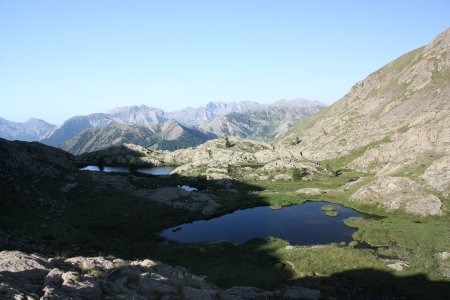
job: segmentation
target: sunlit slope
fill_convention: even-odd
[[[363,154],[351,163],[352,168],[383,174],[389,174],[407,172],[409,168],[414,168],[419,164],[423,164],[421,172],[425,172],[429,166],[436,164],[448,167],[450,151],[450,30],[449,28],[426,46],[412,51],[400,57],[354,85],[348,94],[331,106],[321,111],[311,118],[295,126],[276,142],[280,149],[289,150],[295,156],[319,161],[336,158],[350,154],[356,150],[371,144]]]

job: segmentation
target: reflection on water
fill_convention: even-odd
[[[149,168],[137,168],[137,172],[154,175],[168,175],[176,168],[174,167],[151,167]],[[105,166],[103,170],[103,172],[129,172],[129,169],[126,167],[115,167]],[[80,169],[80,170],[99,172],[100,170],[98,166],[94,165],[91,165]]]
[[[349,217],[364,217],[358,212],[340,205],[323,202],[308,202],[304,204],[289,206],[274,210],[267,206],[258,207],[241,210],[219,217],[208,220],[201,220],[169,228],[161,232],[160,235],[170,240],[175,240],[184,243],[195,243],[225,241],[242,243],[252,238],[263,238],[271,236],[280,238],[288,241],[294,245],[328,244],[334,242],[350,242],[355,229],[347,227],[342,221]],[[320,208],[324,205],[333,205],[338,213],[337,217],[330,217]]]

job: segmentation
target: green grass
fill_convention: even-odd
[[[321,210],[326,211],[334,211],[336,210],[335,206],[329,205],[325,205],[321,207]]]
[[[424,272],[431,278],[437,279],[442,277],[439,266],[441,262],[437,257],[437,253],[450,250],[450,219],[448,216],[442,217],[421,217],[409,215],[399,212],[378,220],[363,220],[359,218],[350,218],[345,221],[346,225],[360,229],[353,235],[354,239],[374,246],[383,247],[382,253],[408,261],[410,272]]]
[[[390,138],[386,136],[386,137],[380,140],[359,148],[346,155],[339,157],[339,158],[321,161],[321,165],[332,169],[333,170],[344,169],[349,164],[356,159],[360,157],[369,149],[377,146],[381,144],[390,142]]]
[[[334,217],[338,216],[338,212],[336,211],[326,211],[325,214],[330,217]]]
[[[329,205],[325,205],[321,207],[321,210],[325,211],[325,214],[330,217],[335,217],[339,214],[338,213],[336,210],[335,206]]]
[[[233,187],[239,193],[232,193],[204,178],[192,178],[177,176],[161,177],[139,174],[137,180],[129,181],[137,188],[152,188],[188,184],[217,195],[222,205],[215,215],[220,215],[241,208],[266,205],[276,208],[308,201],[328,201],[345,205],[364,213],[383,216],[383,218],[350,218],[345,220],[346,225],[359,229],[353,234],[354,241],[347,246],[334,244],[317,247],[304,247],[286,248],[288,242],[273,238],[253,240],[241,245],[228,243],[212,244],[183,244],[172,242],[167,246],[162,246],[158,233],[165,228],[203,218],[200,214],[178,210],[143,199],[139,199],[113,188],[95,192],[96,185],[86,176],[77,177],[80,187],[65,195],[58,218],[48,207],[32,207],[19,201],[12,195],[2,195],[0,227],[9,232],[24,232],[34,244],[44,244],[57,253],[62,253],[66,257],[76,255],[112,255],[126,259],[143,258],[158,259],[170,264],[183,266],[200,276],[206,276],[206,280],[225,288],[237,285],[247,285],[270,289],[290,284],[320,289],[324,295],[334,296],[344,292],[340,287],[356,283],[361,287],[370,291],[398,293],[416,298],[424,298],[423,293],[434,289],[437,282],[445,282],[441,272],[450,263],[437,259],[437,253],[450,250],[450,218],[446,215],[442,217],[416,217],[399,212],[389,213],[381,208],[367,204],[350,201],[349,197],[359,186],[373,179],[370,175],[345,170],[339,177],[323,174],[312,175],[312,181],[242,182],[235,181]],[[381,255],[408,261],[409,267],[398,273],[386,268],[386,262],[379,259]],[[329,191],[318,196],[297,195],[296,190],[307,187],[316,187]],[[352,179],[358,179],[361,175],[367,178],[345,190],[341,188]],[[370,244],[378,249],[361,249],[355,242]],[[62,180],[49,183],[48,187],[64,185]],[[54,237],[48,241],[41,238],[49,235]],[[107,176],[129,176],[121,174],[111,174]],[[323,207],[328,212],[334,212],[328,207]]]
[[[394,174],[394,176],[408,177],[413,179],[417,179],[422,175],[424,174],[426,170],[434,161],[440,157],[440,156],[432,152],[426,152],[419,158],[417,160],[414,164],[411,164],[404,167],[399,171]]]
[[[197,274],[204,275],[207,280],[225,288],[237,285],[254,286],[266,289],[273,289],[278,288],[286,284],[295,285],[321,290],[322,296],[344,297],[346,291],[357,288],[378,295],[386,294],[390,296],[396,295],[422,299],[445,299],[440,297],[446,293],[439,290],[446,283],[430,281],[423,277],[420,272],[395,272],[386,266],[387,262],[380,260],[376,251],[371,249],[358,249],[358,242],[351,242],[348,247],[335,244],[321,246],[286,248],[289,244],[282,240],[273,238],[251,240],[241,245],[237,245],[229,243],[211,244],[192,244],[186,245],[175,243],[168,248],[161,250],[161,258],[168,263],[185,265]],[[435,298],[428,296],[432,294]]]

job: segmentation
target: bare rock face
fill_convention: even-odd
[[[351,200],[377,204],[380,204],[389,210],[393,210],[402,209],[409,213],[426,216],[431,215],[442,215],[442,204],[438,197],[432,194],[424,192],[423,186],[412,180],[407,178],[387,176],[382,176],[369,184],[362,187],[352,195]]]
[[[25,299],[26,295],[31,295],[39,291],[40,286],[49,270],[49,265],[45,259],[36,255],[30,255],[17,251],[0,251],[0,299]]]
[[[75,271],[64,272],[56,268],[50,271],[45,278],[43,290],[44,294],[41,298],[42,300],[61,299],[101,299],[103,295],[100,282],[94,277],[89,275],[81,274]]]
[[[190,273],[182,267],[174,267],[148,259],[140,261],[127,261],[119,259],[112,260],[102,257],[75,257],[64,260],[58,259],[49,259],[36,255],[30,255],[17,251],[1,251],[0,256],[0,299],[39,299],[43,300],[64,299],[135,299],[139,300],[156,299],[182,299],[186,300],[211,299],[225,300],[258,299],[269,296],[273,299],[286,298],[296,299],[300,298],[311,299],[317,299],[321,296],[319,291],[307,289],[300,287],[286,287],[280,290],[268,291],[252,287],[234,287],[224,291],[208,283],[201,277]]]
[[[421,177],[429,187],[433,188],[438,191],[443,192],[447,197],[450,192],[450,155],[448,155],[436,160],[427,168],[425,172]]]

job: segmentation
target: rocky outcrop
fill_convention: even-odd
[[[351,200],[371,203],[376,204],[380,204],[389,210],[393,210],[402,209],[409,213],[427,216],[432,215],[442,215],[442,204],[438,197],[432,194],[423,192],[423,187],[415,181],[407,178],[387,176],[381,176],[374,181],[364,186],[358,190],[352,195]]]
[[[162,152],[155,153],[154,157],[158,158],[166,164],[181,165],[186,164],[190,164],[194,166],[206,165],[212,167],[229,164],[232,165],[248,163],[257,163],[258,161],[255,155],[258,151],[272,149],[272,146],[268,143],[230,137],[229,141],[231,145],[227,147],[224,139],[218,139],[207,142],[194,148],[182,149],[171,152]],[[274,151],[273,156],[277,155]]]
[[[426,169],[424,173],[421,177],[429,187],[441,192],[442,192],[447,198],[450,192],[450,156],[445,156],[436,160]]]
[[[228,138],[230,145],[228,148],[224,139],[218,139],[207,142],[194,148],[182,149],[173,152],[161,151],[152,153],[152,157],[159,160],[164,164],[171,165],[182,165],[173,172],[183,174],[196,173],[198,169],[205,168],[205,175],[218,179],[225,178],[229,179],[228,168],[237,165],[262,165],[257,171],[268,172],[275,172],[284,171],[296,168],[300,169],[304,168],[308,169],[310,173],[318,173],[318,165],[302,158],[296,158],[291,152],[280,149],[275,149],[268,143],[233,137]]]
[[[17,251],[0,251],[0,299],[39,299],[43,300],[62,299],[182,299],[190,300],[207,299],[239,300],[244,299],[260,299],[265,296],[274,299],[319,299],[320,291],[294,286],[290,286],[274,291],[263,290],[252,287],[233,287],[227,290],[222,290],[204,280],[202,276],[195,275],[180,267],[173,267],[166,264],[148,259],[136,261],[99,257],[76,257],[65,259],[49,258]]]

